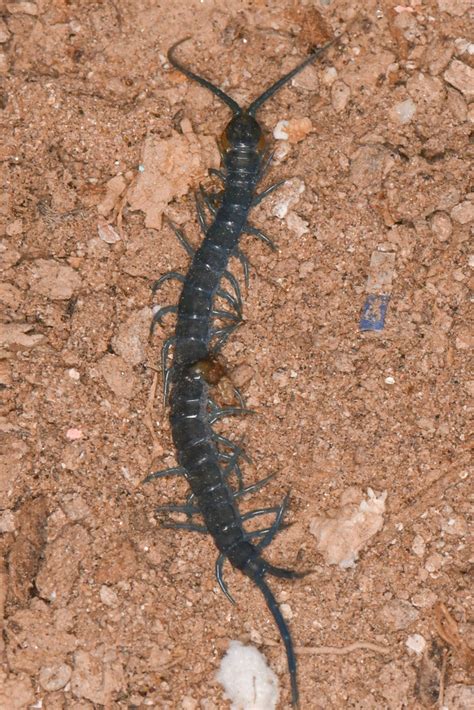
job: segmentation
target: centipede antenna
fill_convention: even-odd
[[[170,63],[179,71],[193,81],[198,83],[210,91],[229,107],[232,111],[234,115],[240,114],[242,110],[238,103],[219,88],[206,79],[196,74],[188,69],[175,58],[175,52],[176,48],[186,41],[190,39],[190,37],[186,37],[175,43],[168,51],[167,56]]]
[[[247,110],[248,115],[254,116],[259,108],[270,98],[286,84],[296,75],[301,72],[304,68],[313,62],[332,45],[340,38],[338,36],[315,51],[310,55],[301,63],[292,70],[282,77],[251,103]]]

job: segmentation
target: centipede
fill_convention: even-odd
[[[175,43],[167,52],[169,63],[186,77],[207,89],[231,110],[232,116],[220,138],[221,168],[208,171],[222,182],[222,189],[217,198],[202,187],[196,193],[197,215],[204,237],[199,247],[193,248],[183,230],[167,219],[167,223],[189,255],[191,262],[186,274],[174,271],[167,272],[152,285],[155,293],[166,281],[175,280],[182,284],[178,304],[160,307],[153,315],[152,330],[169,313],[176,313],[176,326],[173,334],[164,342],[161,355],[165,403],[169,403],[171,433],[176,451],[176,466],[150,474],[144,481],[150,482],[171,475],[183,476],[191,490],[184,504],[160,506],[158,512],[177,512],[185,515],[184,522],[169,522],[168,527],[211,535],[218,552],[215,570],[218,583],[228,599],[234,602],[223,576],[223,566],[226,561],[239,570],[259,589],[273,618],[285,648],[293,707],[299,704],[296,655],[290,630],[267,580],[271,577],[293,580],[302,577],[304,573],[272,565],[262,555],[282,527],[289,500],[288,493],[280,505],[240,513],[239,499],[261,489],[273,476],[268,476],[251,485],[243,485],[242,462],[249,459],[242,446],[214,430],[214,423],[226,416],[249,413],[238,390],[238,406],[219,406],[213,398],[212,388],[218,377],[214,363],[225,343],[242,321],[242,294],[238,280],[228,268],[231,257],[240,260],[247,289],[249,282],[249,261],[239,245],[242,234],[250,234],[275,249],[272,239],[248,221],[250,211],[286,181],[277,182],[258,193],[257,188],[272,164],[273,152],[256,117],[260,108],[295,76],[324,53],[335,39],[312,51],[303,61],[273,84],[245,108],[207,79],[195,73],[177,59],[177,49],[191,38],[187,37]],[[248,530],[248,521],[270,514],[272,522],[262,529]]]

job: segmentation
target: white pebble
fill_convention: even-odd
[[[426,646],[426,642],[424,638],[419,634],[414,634],[407,637],[406,643],[406,647],[411,651],[415,652],[417,654],[422,654]]]
[[[416,112],[416,104],[410,99],[398,103],[393,106],[390,112],[391,117],[402,124],[410,123]]]
[[[44,666],[42,667],[39,674],[39,683],[43,689],[49,692],[54,692],[64,688],[71,678],[72,672],[71,668],[65,664],[56,664],[58,665]]]
[[[343,111],[346,107],[349,101],[351,95],[351,91],[349,87],[342,81],[337,81],[332,85],[331,92],[331,102],[333,109],[337,112]]]
[[[275,127],[273,131],[273,135],[276,140],[288,140],[289,136],[285,129],[287,128],[289,123],[288,120],[280,120]]]
[[[395,384],[395,380],[394,377],[390,376],[389,376],[385,378],[385,383],[389,385],[391,385]]]
[[[115,591],[106,585],[102,585],[100,589],[100,598],[102,602],[107,606],[115,606],[118,601],[118,597]]]
[[[332,67],[327,67],[324,71],[322,77],[323,82],[327,85],[329,86],[333,84],[337,77],[337,72],[336,68]]]

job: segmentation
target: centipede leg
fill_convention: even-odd
[[[252,463],[252,461],[248,454],[237,444],[236,444],[228,438],[214,432],[213,431],[212,436],[213,440],[217,443],[219,443],[231,449],[233,452],[238,453],[239,456],[249,463]]]
[[[256,195],[252,202],[252,207],[257,206],[263,200],[273,192],[287,182],[287,180],[282,180],[272,185],[266,189],[262,192]]]
[[[277,248],[274,242],[266,235],[262,231],[257,228],[253,227],[252,225],[246,224],[243,231],[246,233],[256,237],[266,244],[270,247],[272,251],[276,252]]]
[[[216,213],[222,198],[222,192],[207,192],[201,184],[199,186],[199,191],[202,199],[205,205],[209,210],[214,217]]]
[[[289,496],[287,495],[280,506],[276,510],[276,515],[275,519],[273,523],[269,528],[267,533],[263,539],[258,545],[259,549],[263,549],[269,545],[281,527],[283,522],[283,517],[286,511],[288,504]]]
[[[242,309],[242,300],[240,287],[237,280],[234,275],[230,272],[226,270],[223,275],[229,282],[234,290],[235,296],[238,305],[238,309],[241,313]]]
[[[213,175],[217,177],[223,182],[225,183],[226,177],[225,173],[222,171],[218,169],[214,168],[210,168],[208,171],[209,175]]]
[[[232,416],[248,414],[254,414],[255,411],[240,407],[228,407],[226,408],[219,408],[213,411],[210,416],[208,420],[209,424],[212,425],[218,420],[227,416]]]
[[[220,288],[216,291],[216,295],[217,295],[226,300],[226,302],[234,308],[237,316],[241,319],[242,313],[241,305],[230,293]]]
[[[202,534],[208,534],[208,530],[205,525],[200,525],[189,523],[177,523],[166,522],[162,524],[162,527],[169,529],[182,530],[201,533]]]
[[[198,192],[195,192],[195,200],[198,219],[199,225],[205,236],[209,228],[209,224],[207,223],[205,211]]]
[[[199,509],[197,507],[187,504],[167,504],[160,506],[155,509],[155,512],[174,512],[183,513],[190,517],[200,513]]]
[[[251,494],[258,491],[262,488],[271,480],[275,477],[275,474],[270,474],[270,475],[260,480],[255,483],[240,489],[234,494],[234,498],[238,498],[242,496],[247,494]],[[275,525],[275,523],[271,526]],[[267,529],[270,530],[271,528]]]
[[[174,344],[176,339],[173,335],[172,337],[168,338],[163,345],[161,353],[161,361],[163,381],[163,388],[164,404],[166,404],[168,397],[169,387],[172,371],[172,367],[167,367],[168,356],[171,348]]]
[[[144,479],[143,479],[142,483],[147,483],[157,479],[163,478],[169,476],[175,475],[180,476],[184,476],[186,472],[184,468],[177,466],[178,467],[173,467],[159,471],[154,472],[150,474]]]
[[[163,219],[173,231],[178,239],[180,243],[186,251],[191,257],[195,255],[195,249],[190,243],[182,230],[176,225],[164,214]]]
[[[178,310],[178,305],[169,305],[161,308],[153,314],[152,321],[150,328],[152,334],[157,323],[162,325],[162,318],[169,313],[173,313],[176,314]]]
[[[226,584],[223,578],[223,567],[226,557],[222,552],[218,557],[216,561],[215,570],[217,580],[222,591],[232,604],[236,604],[235,600],[230,593]]]
[[[221,309],[215,309],[211,311],[211,316],[214,318],[227,319],[236,322],[241,323],[241,318],[237,315],[232,313]]]
[[[216,337],[217,338],[216,342],[212,345],[211,355],[217,355],[229,337],[240,324],[241,323],[237,323],[237,324],[223,328],[217,329],[211,331],[211,336],[212,338]]]
[[[170,271],[172,272],[168,272],[155,281],[152,285],[151,289],[154,294],[166,281],[171,280],[177,280],[182,283],[186,282],[185,281],[185,276],[178,272]]]
[[[242,251],[238,247],[234,251],[234,255],[238,258],[242,266],[243,271],[244,275],[244,280],[246,288],[248,291],[249,284],[249,280],[250,268],[248,259]]]

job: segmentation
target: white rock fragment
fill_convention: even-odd
[[[282,219],[286,217],[290,208],[294,206],[299,200],[301,195],[305,189],[305,184],[300,178],[292,178],[284,183],[284,184],[279,190],[275,202],[272,207],[272,215]]]
[[[465,200],[459,204],[454,207],[451,211],[451,216],[453,220],[461,224],[467,224],[472,221],[474,221],[474,203],[469,200]]]
[[[293,87],[294,86],[308,91],[312,91],[316,92],[318,90],[319,86],[318,72],[315,66],[309,65],[300,73],[294,77],[291,83]]]
[[[327,86],[331,86],[337,78],[337,71],[335,67],[327,67],[324,71],[322,76],[322,80]]]
[[[334,110],[338,113],[343,111],[346,107],[349,101],[351,94],[351,90],[349,86],[342,81],[338,80],[333,83],[331,89],[331,103]]]
[[[64,688],[71,678],[72,670],[67,664],[57,664],[49,666],[43,666],[40,671],[39,676],[39,683],[43,689],[49,692],[54,692]]]
[[[462,54],[467,53],[470,55],[474,55],[474,44],[465,38],[459,36],[454,42],[456,49],[458,54]]]
[[[443,76],[446,81],[457,89],[463,94],[467,101],[471,101],[474,97],[474,69],[465,63],[455,59],[454,58],[449,65]]]
[[[438,7],[441,12],[445,12],[453,16],[461,17],[471,6],[471,0],[438,0]]]
[[[5,22],[4,21],[0,19],[0,43],[5,43],[8,41],[10,37],[10,33]]]
[[[422,536],[416,535],[413,541],[411,550],[419,557],[423,557],[425,553],[426,547],[425,541]]]
[[[5,510],[0,513],[0,533],[13,532],[15,529],[15,520],[13,512],[10,510]]]
[[[146,349],[152,317],[152,312],[150,308],[145,307],[144,308],[134,311],[125,322],[120,325],[117,335],[113,337],[111,342],[115,352],[126,362],[133,366],[137,365],[145,360],[146,354]]]
[[[278,679],[274,672],[269,668],[263,655],[254,647],[244,645],[237,641],[231,641],[228,651],[222,660],[215,678],[224,686],[225,696],[232,702],[231,710],[275,710],[279,696]]]
[[[383,624],[389,629],[398,631],[406,628],[419,618],[419,613],[412,604],[404,600],[398,599],[391,599],[381,610],[380,614]]]
[[[443,710],[468,710],[474,706],[474,685],[469,685],[460,683],[447,686],[444,699]]]
[[[416,106],[415,102],[411,99],[407,99],[394,105],[390,111],[390,116],[394,121],[398,122],[403,125],[409,123],[413,118],[416,112]]]
[[[387,294],[391,293],[392,287],[392,283],[395,271],[395,264],[396,258],[394,252],[382,252],[378,250],[374,250],[371,255],[369,270],[366,286],[366,292],[373,294]]]
[[[118,601],[118,597],[115,591],[106,585],[102,585],[99,592],[100,598],[103,604],[107,605],[112,607],[117,605]]]
[[[419,634],[413,634],[408,636],[405,643],[408,650],[420,655],[424,652],[426,646],[426,642],[423,636]]]
[[[98,233],[100,239],[108,244],[114,244],[121,240],[120,234],[113,228],[111,224],[104,222],[98,224]]]
[[[316,537],[318,550],[324,557],[327,564],[338,564],[341,569],[353,567],[360,551],[366,546],[371,538],[382,529],[387,495],[386,490],[378,497],[370,487],[367,491],[367,499],[361,499],[359,503],[351,500],[345,504],[343,496],[341,500],[341,507],[326,517],[320,516],[312,519],[310,526],[310,532]]]
[[[68,300],[80,288],[82,281],[77,271],[67,264],[51,259],[38,259],[32,263],[29,281],[33,291],[52,300]]]
[[[0,346],[15,348],[15,347],[28,348],[33,347],[38,344],[44,339],[44,335],[31,333],[34,327],[32,324],[26,323],[9,323],[5,324],[0,324]]]
[[[438,240],[443,242],[449,239],[451,235],[452,231],[452,223],[449,215],[445,212],[438,211],[433,214],[430,221],[431,230]]]
[[[288,227],[298,238],[309,231],[309,223],[298,215],[298,214],[290,210],[286,218],[286,222]]]
[[[288,120],[280,120],[276,125],[273,131],[273,137],[277,140],[284,140],[284,141],[288,140],[288,134],[287,129],[289,124]]]
[[[37,16],[39,13],[37,5],[33,2],[29,2],[25,0],[19,0],[16,2],[7,3],[7,10],[12,14],[25,14],[35,16]]]

